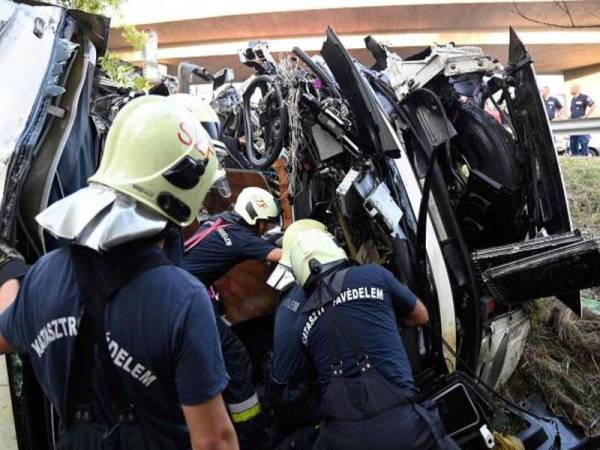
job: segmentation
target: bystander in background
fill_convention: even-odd
[[[596,106],[593,100],[587,95],[582,93],[579,84],[572,84],[570,90],[572,96],[571,105],[571,111],[570,118],[573,119],[587,118],[594,110]],[[589,147],[590,135],[570,135],[570,152],[571,156],[589,156]]]

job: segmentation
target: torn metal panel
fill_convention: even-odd
[[[582,241],[583,237],[579,231],[575,231],[562,234],[536,238],[531,240],[504,245],[475,251],[472,255],[473,260],[476,261],[480,271],[516,260],[539,253],[541,248],[544,251],[554,249]]]
[[[456,46],[452,44],[442,45],[432,45],[429,50],[428,55],[422,59],[417,60],[409,59],[404,59],[395,54],[387,52],[387,68],[383,72],[388,78],[399,99],[403,98],[408,92],[424,86],[437,76],[441,74],[447,77],[457,77],[462,75],[478,73],[485,74],[496,72],[502,69],[501,65],[483,52],[481,48],[469,46]]]
[[[42,228],[35,223],[34,217],[49,205],[51,192],[56,183],[55,178],[59,176],[58,182],[62,192],[56,195],[61,198],[84,186],[87,182],[87,178],[92,175],[96,168],[94,145],[85,138],[90,129],[89,115],[80,113],[89,111],[91,86],[95,69],[96,51],[91,41],[79,34],[80,45],[73,53],[61,80],[65,90],[65,94],[54,100],[54,104],[67,111],[63,118],[48,116],[45,131],[36,148],[36,156],[31,166],[31,174],[24,183],[23,194],[30,200],[21,206],[21,215],[23,222],[36,246],[47,251]],[[73,176],[84,166],[85,173],[73,187],[68,179],[61,179],[58,174],[59,162],[65,164],[66,159],[70,167],[69,175]],[[78,136],[73,136],[73,140],[77,141],[81,138],[83,142],[68,143],[74,129]],[[38,174],[45,174],[45,176],[35,176]]]
[[[526,449],[545,450],[591,450],[600,448],[600,436],[596,436],[584,437],[582,431],[567,423],[561,418],[553,414],[539,396],[533,396],[520,402],[520,407],[530,414],[519,411],[512,411],[516,414],[528,424],[528,428],[519,434],[519,438],[524,444]]]
[[[517,310],[499,317],[489,322],[482,332],[481,348],[476,371],[484,382],[493,388],[498,388],[506,383],[516,368],[525,347],[526,340],[530,330],[530,324],[529,319],[522,310]]]
[[[513,29],[510,28],[509,64],[506,68],[507,77],[513,78],[514,94],[511,111],[512,124],[517,134],[517,140],[520,144],[523,158],[527,167],[529,186],[529,213],[533,218],[538,229],[545,228],[550,234],[570,231],[572,228],[569,209],[560,166],[557,158],[549,123],[536,81],[531,57]]]
[[[600,239],[583,240],[550,250],[542,250],[532,255],[485,269],[481,274],[483,284],[489,289],[499,302],[504,302],[512,304],[548,296],[566,294],[595,286],[600,278]],[[580,314],[580,304],[578,305],[569,305],[575,312]]]
[[[6,188],[7,179],[10,178],[10,183],[18,183],[10,168],[16,168],[30,159],[33,144],[42,124],[40,115],[45,92],[51,92],[50,88],[57,76],[61,73],[64,60],[59,59],[57,37],[60,36],[63,12],[61,8],[52,6],[34,7],[18,4],[5,0],[0,0],[0,20],[2,24],[0,31],[0,83],[0,118],[0,197],[2,204],[14,210],[16,199],[14,190]],[[5,216],[0,227],[1,234],[6,238],[8,230],[11,226],[10,219]],[[10,212],[3,208],[3,216]]]

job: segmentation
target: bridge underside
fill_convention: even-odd
[[[370,34],[390,44],[399,55],[411,55],[433,42],[478,45],[503,62],[507,59],[508,28],[511,24],[517,31],[536,61],[538,73],[559,73],[596,64],[600,61],[600,28],[571,28],[571,20],[553,0],[520,1],[504,0],[475,2],[471,0],[457,2],[446,0],[427,0],[416,2],[408,0],[382,1],[349,0],[343,3],[353,7],[335,8],[335,0],[308,0],[296,5],[275,1],[247,2],[234,0],[218,5],[205,6],[205,2],[172,1],[168,11],[150,13],[152,0],[129,0],[124,23],[134,23],[141,29],[148,28],[157,32],[159,37],[158,62],[168,65],[171,72],[179,61],[187,60],[201,64],[213,71],[226,66],[235,68],[240,79],[245,77],[250,73],[240,66],[236,52],[252,39],[269,40],[273,53],[290,51],[294,44],[309,52],[320,50],[326,26],[332,25],[354,56],[366,64],[371,58],[364,49],[361,38]],[[578,27],[600,24],[600,14],[597,10],[597,1],[568,1],[572,21]],[[129,51],[119,32],[114,30],[109,44],[110,48],[126,60],[137,62],[141,61],[141,53]],[[551,23],[559,26],[550,27],[534,21]]]

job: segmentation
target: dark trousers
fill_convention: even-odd
[[[241,450],[259,450],[270,448],[270,443],[267,431],[271,421],[268,416],[262,412],[262,408],[252,379],[252,364],[247,350],[244,345],[222,318],[217,315],[217,326],[220,337],[223,356],[226,369],[230,377],[230,381],[223,393],[223,398],[228,409],[237,434]]]
[[[446,434],[437,411],[432,405],[427,409],[417,404],[408,404],[410,405],[399,406],[372,418],[358,421],[343,421],[325,422],[321,424],[320,431],[312,450],[364,450],[368,449],[387,450],[460,450],[457,444]]]
[[[256,396],[255,387],[251,379],[252,373],[252,367],[249,355],[243,344],[221,317],[217,317],[217,325],[221,342],[223,356],[226,369],[230,377],[230,381],[223,394],[224,399],[235,421],[237,413],[243,413],[257,404],[251,400]]]
[[[570,135],[570,152],[571,156],[589,156],[589,145],[590,137],[587,135]]]

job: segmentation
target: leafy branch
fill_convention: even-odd
[[[134,49],[138,51],[142,51],[145,46],[148,42],[149,36],[147,32],[138,30],[134,25],[126,25],[121,27],[122,31],[121,35]]]
[[[152,87],[152,83],[148,79],[137,73],[134,66],[116,57],[109,52],[107,52],[104,56],[99,59],[100,66],[106,77],[114,81],[126,89],[130,89],[136,92],[148,91]]]

